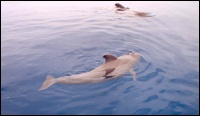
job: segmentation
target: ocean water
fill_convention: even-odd
[[[116,13],[114,4],[117,2],[27,2],[4,2],[1,2],[1,114],[179,114],[199,114],[199,2],[141,2],[137,1],[129,2],[118,2],[125,6],[130,8],[129,12]],[[83,73],[91,70],[102,64],[104,60],[102,56],[107,53],[119,56],[131,52],[139,52],[142,56],[139,62],[133,67],[137,74],[137,80],[133,81],[132,75],[128,72],[120,78],[115,80],[93,84],[75,84],[71,85],[65,84],[56,84],[43,91],[38,91],[48,74],[57,78],[61,76]],[[140,17],[133,14],[130,10],[133,10],[152,13],[153,17]]]

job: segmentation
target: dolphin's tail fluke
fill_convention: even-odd
[[[47,76],[45,81],[42,86],[39,90],[43,90],[47,88],[55,83],[56,83],[55,78],[51,76]]]

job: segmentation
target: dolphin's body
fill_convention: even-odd
[[[129,13],[135,12],[133,13],[135,13],[135,15],[142,17],[152,17],[152,15],[150,15],[150,13],[145,12],[133,11]],[[118,11],[126,11],[130,9],[128,7],[124,7],[124,6],[118,3],[115,4],[115,5],[117,9],[116,10],[115,12],[118,13]]]
[[[68,76],[58,77],[60,78],[54,78],[51,76],[47,76],[47,77],[41,88],[38,90],[43,90],[56,83],[71,84],[88,83],[92,83],[103,82],[109,80],[115,79],[121,76],[128,71],[130,71],[134,78],[135,81],[136,79],[136,74],[134,70],[132,68],[135,64],[140,58],[140,54],[138,53],[131,53],[129,54],[123,55],[117,58],[115,56],[108,54],[103,56],[105,59],[106,60],[104,64],[101,65],[93,70],[92,71],[80,74]]]

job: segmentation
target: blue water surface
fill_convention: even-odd
[[[199,114],[199,2],[138,2],[119,2],[131,9],[126,12],[116,13],[114,4],[117,2],[53,2],[4,2],[1,2],[1,114],[195,114]],[[56,84],[43,91],[38,91],[48,74],[56,78],[63,76],[82,73],[89,71],[104,63],[103,55],[109,53],[118,56],[132,52],[133,51],[142,54],[140,61],[133,67],[137,74],[137,80],[133,81],[132,75],[128,72],[120,78],[115,80],[93,84]],[[141,17],[134,15],[133,10],[152,13],[153,17]]]

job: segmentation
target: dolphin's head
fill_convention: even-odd
[[[132,53],[129,53],[129,55],[130,55],[137,60],[139,60],[141,56],[142,55],[136,52]]]

